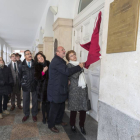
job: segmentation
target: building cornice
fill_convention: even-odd
[[[44,37],[43,40],[43,42],[53,42],[53,37]]]
[[[58,18],[53,25],[53,31],[60,27],[65,27],[72,28],[73,26],[73,20],[71,19],[62,18]]]
[[[38,44],[37,48],[43,48],[43,44]]]

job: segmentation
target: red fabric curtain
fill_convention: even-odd
[[[82,47],[88,51],[89,51],[87,60],[85,64],[85,68],[86,68],[88,69],[90,65],[91,64],[99,60],[101,58],[98,58],[102,55],[98,52],[100,52],[99,39],[99,34],[101,21],[101,17],[102,13],[100,12],[98,15],[98,19],[96,25],[96,26],[92,35],[91,41],[85,44],[80,44],[81,46]]]

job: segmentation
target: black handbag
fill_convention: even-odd
[[[89,99],[88,98],[87,105],[88,111],[92,110],[91,109],[91,103]]]
[[[88,99],[87,102],[87,108],[88,110],[86,111],[90,111],[91,109],[91,104],[90,100],[88,96],[88,87],[86,86],[87,98]]]

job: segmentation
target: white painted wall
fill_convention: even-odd
[[[39,44],[43,44],[43,36],[42,27],[40,28],[39,37]]]
[[[0,43],[0,58],[2,55],[2,47]]]
[[[73,19],[74,18],[75,10],[75,6],[77,2],[77,0],[59,0],[58,7],[58,14],[55,16],[54,21],[58,20],[56,19],[59,18],[66,18]]]
[[[9,53],[11,53],[10,49],[11,50],[11,47],[5,42],[5,40],[2,39],[2,38],[0,38],[0,56],[3,57],[3,59],[4,59],[5,63],[8,63],[9,62],[8,55]],[[2,52],[2,53],[1,53]],[[2,55],[1,55],[2,54]]]
[[[129,115],[139,120],[140,120],[140,27],[139,30],[138,35],[137,46],[136,51],[131,52],[127,52],[111,54],[106,54],[107,42],[108,26],[110,3],[114,1],[112,0],[107,0],[105,4],[104,17],[103,26],[102,47],[102,53],[101,68],[100,85],[99,100],[100,100],[123,112],[128,115]]]
[[[96,19],[100,11],[102,11],[102,14],[103,14],[104,3],[104,0],[94,0],[81,12],[77,15],[75,12],[75,17],[73,21],[73,29],[75,33],[75,36],[73,32],[73,48],[76,52],[78,60],[78,61],[83,62],[84,62],[87,60],[88,52],[79,45],[80,44],[84,44],[92,40],[91,39]],[[88,92],[89,98],[91,102],[91,108],[92,108],[89,112],[90,116],[92,116],[97,122],[98,120],[98,106],[99,92],[100,74],[100,61],[97,61],[97,62],[90,65],[89,69],[85,69],[85,75],[87,80]],[[102,24],[103,20],[102,19],[99,38],[99,44],[102,49]],[[79,4],[79,0],[78,2],[76,5],[80,5]],[[78,6],[77,7],[77,9],[74,10],[78,11],[78,7]],[[82,27],[82,32],[81,30]]]
[[[38,29],[34,40],[32,46],[32,50],[34,50],[39,43],[40,42],[35,40],[38,39],[40,40],[40,29],[41,27],[44,31],[43,37],[52,37],[53,33],[52,26],[54,22],[54,15],[52,13],[51,14],[49,9],[51,5],[52,6],[57,6],[59,2],[59,0],[48,0],[48,2],[46,6],[45,10],[42,16]]]
[[[52,26],[55,21],[59,18],[66,18],[73,19],[75,14],[75,10],[77,5],[76,6],[77,1],[80,1],[78,0],[48,0],[48,3],[47,4],[43,15],[39,26],[37,31],[36,36],[34,40],[32,49],[34,49],[34,47],[35,47],[40,43],[35,41],[37,40],[35,39],[39,39],[40,41],[40,27],[41,29],[41,26],[44,31],[43,37],[53,37],[53,30]],[[58,11],[57,15],[53,15],[50,10],[49,11],[50,6],[56,6],[58,7]]]
[[[54,17],[53,13],[49,10],[48,11],[45,24],[45,28],[44,37],[53,37],[53,29]]]

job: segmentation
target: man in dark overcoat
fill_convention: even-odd
[[[51,131],[58,133],[59,131],[55,126],[55,124],[60,124],[64,126],[67,123],[62,122],[64,112],[65,108],[65,101],[67,100],[68,96],[68,76],[69,76],[77,72],[81,71],[81,68],[83,68],[83,63],[79,64],[79,65],[72,68],[68,68],[66,64],[66,62],[63,58],[65,57],[65,54],[66,52],[64,48],[60,46],[60,47],[57,48],[56,53],[56,54],[52,60],[49,69],[49,74],[48,91],[48,99],[50,102],[50,111],[48,123],[48,126]]]
[[[11,61],[8,65],[8,66],[11,70],[13,79],[14,79],[14,85],[13,90],[11,94],[11,107],[10,111],[13,111],[15,108],[15,95],[17,98],[17,107],[20,109],[22,109],[21,102],[21,87],[19,73],[19,63],[17,62],[15,54],[11,54],[10,58],[11,60]]]
[[[30,50],[26,50],[24,53],[25,58],[23,62],[19,65],[19,70],[20,74],[21,84],[23,92],[23,111],[25,115],[22,120],[22,122],[24,122],[29,118],[30,112],[30,91],[32,94],[32,118],[35,123],[37,120],[37,115],[38,111],[37,110],[37,96],[34,79],[34,75],[35,71],[34,66],[34,62],[32,58],[32,54],[31,54]]]

